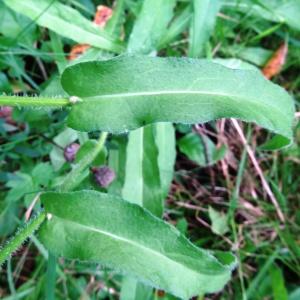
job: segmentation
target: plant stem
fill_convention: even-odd
[[[236,252],[236,255],[238,259],[238,274],[241,287],[242,296],[242,300],[248,300],[245,287],[244,276],[243,270],[239,247]],[[234,242],[237,246],[239,242],[238,239],[238,235],[234,218],[233,217],[230,221],[230,222],[232,229],[234,240]]]
[[[0,96],[0,106],[4,106],[31,107],[60,107],[70,105],[70,102],[68,98],[43,97],[25,96],[11,96],[4,95]]]
[[[49,252],[48,260],[47,264],[46,283],[46,300],[54,300],[55,298],[55,290],[56,272],[56,257],[52,254]]]
[[[0,267],[10,256],[13,253],[23,244],[25,240],[33,234],[39,227],[46,218],[46,212],[41,212],[38,216],[17,232],[15,236],[5,245],[0,250]],[[108,133],[102,132],[100,136],[99,140],[93,152],[89,155],[84,158],[68,175],[65,180],[62,184],[60,188],[61,191],[70,191],[74,189],[81,182],[83,178],[81,175],[92,162],[101,151],[105,143]],[[48,293],[48,298],[51,299],[51,294],[52,296],[55,284],[55,269],[53,270],[52,266],[55,257],[49,254],[48,269],[49,276],[52,278],[54,275],[54,281],[49,282],[47,289]]]
[[[238,173],[237,174],[235,187],[232,193],[232,195],[230,199],[228,212],[227,215],[228,219],[230,222],[234,220],[235,212],[238,207],[239,203],[240,189],[246,165],[247,159],[247,149],[244,147],[241,157],[238,169]],[[250,126],[248,126],[247,135],[247,143],[250,139],[250,138],[252,131]]]
[[[8,258],[7,263],[7,279],[10,291],[13,297],[16,297],[16,291],[15,287],[14,282],[12,271],[11,262],[11,258]]]
[[[18,249],[28,237],[32,235],[39,227],[45,219],[46,215],[45,212],[42,212],[31,222],[17,232],[15,236],[5,245],[3,247],[0,251],[0,266],[6,261],[8,257]]]
[[[90,155],[86,155],[83,160],[79,162],[65,178],[59,188],[59,191],[64,192],[69,192],[75,189],[81,182],[85,177],[84,172],[89,166],[97,156],[103,148],[104,145],[108,134],[107,132],[102,132],[98,141],[98,142],[93,151]]]

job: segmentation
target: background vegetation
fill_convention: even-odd
[[[176,161],[174,178],[166,203],[164,219],[175,225],[196,244],[204,248],[230,250],[236,253],[241,262],[232,279],[224,290],[204,299],[258,299],[293,300],[300,299],[300,210],[300,176],[300,131],[296,112],[293,145],[279,152],[264,152],[259,146],[267,137],[267,133],[254,125],[247,125],[229,119],[195,126],[176,125]],[[297,111],[300,94],[300,0],[244,1],[201,1],[174,1],[174,10],[166,15],[155,7],[156,0],[143,19],[145,28],[151,25],[157,34],[156,47],[151,54],[161,56],[221,58],[221,62],[233,68],[260,68],[265,76],[287,89],[294,96]],[[33,20],[22,5],[35,8],[45,1],[31,0],[21,1],[0,1],[0,91],[9,94],[47,94],[58,95],[62,92],[57,79],[66,65],[79,61],[112,57],[114,53],[122,52],[140,12],[143,2],[130,0],[106,1],[87,0],[49,1],[49,5],[61,4],[59,12],[61,23],[54,23],[50,30],[42,21],[42,15]],[[23,110],[4,107],[0,111],[0,241],[6,240],[40,205],[36,201],[40,192],[53,189],[58,183],[60,177],[72,168],[72,162],[66,160],[65,148],[74,142],[82,144],[88,136],[67,128],[65,123],[66,111]],[[47,252],[37,238],[33,236],[0,270],[0,299],[44,299],[48,282],[46,278]],[[56,279],[55,294],[57,299],[119,299],[121,287],[121,275],[96,265],[81,264],[60,259],[56,269]],[[99,26],[121,43],[104,42],[94,34],[87,42],[81,42],[85,37],[75,28],[85,28],[89,33],[91,24],[88,20],[93,21],[95,26]],[[148,299],[176,299],[160,291],[149,294]],[[138,35],[134,43],[147,47],[148,40]],[[110,164],[110,158],[104,153],[99,159],[102,164]],[[167,31],[160,26],[165,19],[170,20]],[[106,144],[108,150],[114,149],[114,140]],[[74,8],[81,16],[74,13]]]

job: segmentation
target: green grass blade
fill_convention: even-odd
[[[236,0],[234,1],[230,0],[222,0],[223,9],[236,10],[240,11],[244,13],[246,12],[260,18],[279,23],[284,23],[296,30],[300,30],[300,24],[299,20],[300,10],[300,2],[297,0],[289,0],[281,1],[283,0],[262,1],[242,0],[244,1]]]
[[[197,0],[193,0],[193,6],[192,4],[193,11],[191,24],[190,29],[190,33],[189,56],[192,57],[201,57],[203,54],[205,45],[208,41],[213,30],[218,12],[220,7],[220,0],[203,0],[201,1]]]
[[[158,46],[160,41],[167,30],[167,25],[171,19],[173,15],[173,9],[175,5],[176,0],[145,0],[142,9],[136,21],[132,32],[130,36],[128,47],[128,53],[136,53],[149,54],[149,52],[156,50]]]
[[[285,284],[285,282],[282,270],[276,265],[274,265],[270,270],[271,283],[272,287],[274,300],[288,300],[288,293]]]
[[[190,20],[192,16],[192,12],[191,5],[189,5],[184,9],[182,10],[178,16],[176,16],[170,25],[166,32],[162,37],[159,44],[158,48],[160,49],[168,45],[174,40],[175,40],[177,36],[183,32],[184,30],[188,28]]]
[[[22,1],[14,0],[4,0],[5,4],[12,9],[17,12],[25,15],[36,22],[39,25],[48,28],[57,33],[65,37],[72,39],[77,42],[91,45],[98,48],[118,53],[122,52],[123,47],[117,42],[106,32],[98,28],[90,21],[85,18],[76,10],[55,0],[41,0],[37,1],[33,0]]]

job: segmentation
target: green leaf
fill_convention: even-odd
[[[123,198],[145,207],[158,217],[163,215],[164,201],[168,193],[173,176],[174,163],[176,155],[175,144],[175,133],[172,124],[166,123],[159,123],[154,126],[150,125],[131,132],[129,133],[126,151],[125,175],[125,180],[122,192]],[[119,160],[118,164],[123,163]]]
[[[69,173],[65,176],[58,189],[61,191],[72,191],[87,177],[89,173],[88,169],[95,160],[100,156],[101,161],[101,152],[105,150],[103,150],[107,136],[107,133],[102,133],[99,138],[99,140],[95,143],[92,141],[87,143],[88,146],[85,146],[82,151],[87,154],[81,156],[80,159],[77,159],[77,162]]]
[[[196,247],[175,228],[169,224],[155,217],[146,210],[137,205],[124,201],[118,197],[93,191],[82,191],[70,193],[47,193],[40,196],[49,217],[42,227],[40,233],[40,238],[49,251],[58,256],[85,261],[97,262],[109,267],[116,268],[121,272],[130,274],[153,286],[163,289],[179,297],[186,299],[201,293],[211,293],[222,289],[231,276],[231,272],[236,265],[235,257],[229,253],[222,252],[212,253]]]
[[[228,68],[235,69],[253,70],[259,72],[261,72],[257,67],[249,63],[239,59],[233,58],[226,59],[222,58],[214,58],[216,59],[212,59],[211,61],[222,65]]]
[[[56,171],[60,169],[66,161],[64,157],[64,153],[63,148],[64,148],[78,139],[78,133],[72,129],[71,128],[67,128],[64,130],[56,136],[53,140],[55,144],[52,149],[50,153],[50,159],[54,169]]]
[[[291,292],[288,299],[291,300],[296,300],[300,298],[300,287],[297,288]]]
[[[75,157],[75,164],[77,164],[79,163],[87,157],[91,155],[97,147],[98,142],[95,140],[91,140],[87,140],[87,141],[81,145]],[[99,152],[91,163],[90,166],[97,166],[104,165],[106,161],[107,151],[105,147],[103,147],[100,152]]]
[[[234,55],[240,58],[258,66],[263,67],[271,56],[273,55],[272,51],[261,47],[239,47],[237,51],[234,50],[234,47],[233,49]]]
[[[242,0],[244,1],[236,0],[235,1],[229,0],[222,0],[225,9],[230,9],[237,10],[251,14],[251,13],[261,18],[275,22],[281,23],[285,23],[293,29],[300,30],[300,24],[299,20],[300,10],[300,2],[297,0],[274,0],[262,1]]]
[[[108,160],[109,167],[114,170],[116,174],[116,178],[111,184],[108,188],[108,192],[112,194],[121,195],[122,188],[124,183],[125,176],[126,162],[126,152],[127,138],[123,135],[119,135],[121,136],[115,136],[111,139],[110,144],[108,155],[109,155]]]
[[[125,182],[122,191],[122,195],[124,199],[144,207],[157,216],[161,217],[163,213],[164,201],[164,196],[161,189],[160,182],[160,175],[157,160],[158,162],[158,150],[155,141],[155,127],[150,125],[140,129],[130,132],[126,151],[127,151],[126,159]]]
[[[128,53],[134,53],[138,52],[144,54],[149,54],[149,52],[156,50],[160,41],[167,30],[167,25],[170,21],[173,15],[173,9],[175,5],[176,1],[174,0],[146,0],[143,4],[141,12],[138,17],[136,21],[132,32],[130,36],[128,48]]]
[[[6,75],[4,74],[6,73],[0,72],[0,89],[3,94],[3,92],[10,93],[12,91],[11,87]]]
[[[203,55],[205,45],[208,41],[211,34],[214,28],[216,19],[220,6],[220,0],[203,0],[201,1],[197,0],[193,0],[193,12],[191,25],[190,30],[189,57],[199,57]]]
[[[160,177],[160,181],[162,192],[163,197],[166,198],[169,192],[170,186],[173,179],[174,173],[174,168],[176,156],[176,147],[175,130],[173,125],[169,123],[157,123],[155,127],[155,142],[157,146],[158,152],[158,164]]]
[[[216,234],[220,235],[224,235],[229,229],[227,222],[227,216],[224,214],[220,213],[214,209],[210,206],[208,211],[209,213],[209,217],[212,223],[212,231]]]
[[[6,196],[5,200],[9,202],[12,201],[17,201],[21,199],[25,195],[34,191],[34,184],[31,176],[27,174],[19,172],[16,172],[14,177],[11,179],[6,183],[6,187],[10,188],[10,189],[6,195]]]
[[[215,144],[205,135],[201,136],[195,133],[190,133],[178,140],[178,146],[181,152],[185,154],[189,159],[197,163],[201,166],[207,166],[215,164],[219,160],[223,159],[226,153],[226,147],[227,146],[223,145],[218,149]]]
[[[36,26],[33,24],[31,24],[31,20],[26,17],[22,15],[17,14],[10,9],[1,1],[0,4],[0,32],[3,36],[8,37],[11,43],[19,42],[24,43],[31,47],[35,40],[38,39],[36,32]],[[26,28],[26,31],[23,29]]]
[[[288,293],[285,285],[285,281],[283,273],[281,269],[275,264],[274,265],[270,270],[271,283],[272,287],[274,300],[288,300]]]
[[[39,163],[33,168],[32,173],[31,173],[34,184],[38,187],[41,185],[47,187],[52,179],[53,179],[55,175],[54,173],[53,166],[48,162],[44,162],[46,163]]]
[[[259,147],[259,149],[264,150],[269,150],[281,148],[285,146],[286,142],[286,141],[285,137],[279,135],[275,135],[269,140],[265,143]]]
[[[143,299],[144,300],[152,300],[152,298],[153,290],[147,286],[140,282],[137,282],[135,278],[130,276],[125,276],[122,282],[121,292],[120,295],[120,299],[125,300]]]
[[[16,228],[18,224],[18,217],[19,207],[17,203],[12,201],[8,201],[2,200],[0,202],[0,235],[1,237],[9,235],[13,233]]]
[[[247,299],[252,299],[257,293],[258,288],[259,290],[259,286],[264,279],[267,278],[267,274],[271,267],[273,266],[274,262],[279,255],[279,253],[278,255],[279,250],[275,250],[271,255],[269,254],[267,258],[259,268],[257,273],[254,278],[253,277],[246,291],[246,295]]]
[[[135,129],[155,122],[200,123],[222,118],[238,118],[245,121],[254,122],[263,127],[284,136],[287,144],[291,143],[292,135],[292,124],[294,116],[294,109],[293,100],[284,89],[271,83],[256,71],[246,70],[234,70],[209,61],[181,58],[133,57],[122,56],[112,60],[96,62],[87,62],[75,65],[66,69],[62,76],[62,86],[69,94],[81,97],[83,101],[73,106],[69,116],[68,122],[71,127],[81,131],[102,130],[117,133]]]
[[[61,36],[52,31],[49,31],[49,35],[51,48],[53,52],[53,58],[57,65],[58,70],[60,74],[62,73],[66,66],[67,66],[68,62],[66,57],[62,55],[59,54],[62,53],[63,53],[63,45]]]
[[[129,134],[128,139],[126,163],[126,173],[125,182],[122,194],[125,199],[135,199],[135,203],[147,208],[154,214],[158,216],[162,216],[164,199],[168,191],[173,175],[173,167],[175,155],[174,128],[169,124],[155,125],[157,126],[149,126],[134,131]],[[175,0],[145,0],[143,4],[132,32],[130,36],[128,47],[128,52],[147,53],[157,49],[159,40],[162,38],[173,15],[173,9],[175,4]]]
[[[84,17],[77,11],[69,6],[61,4],[59,1],[51,0],[41,0],[37,1],[33,0],[20,1],[16,0],[4,0],[5,4],[12,9],[17,12],[25,15],[34,21],[39,25],[48,28],[57,33],[65,37],[72,39],[77,42],[87,44],[106,50],[119,53],[123,51],[123,47],[116,42],[110,35],[96,26]]]
[[[168,45],[180,34],[187,28],[188,28],[189,22],[192,16],[192,12],[191,5],[188,5],[185,9],[181,11],[179,15],[175,17],[166,32],[162,37],[159,44],[158,48],[160,49]]]
[[[184,218],[180,218],[182,219],[179,219],[176,225],[176,227],[182,234],[186,235],[188,228],[188,223],[186,219]]]
[[[125,0],[118,0],[115,5],[114,9],[113,10],[113,14],[111,18],[108,21],[105,27],[105,30],[117,38],[122,35],[122,26],[125,21],[125,16],[124,18],[125,10]]]

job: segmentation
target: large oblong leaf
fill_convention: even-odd
[[[122,56],[111,60],[80,63],[66,69],[62,76],[62,86],[69,95],[78,96],[83,100],[72,107],[69,117],[68,122],[71,127],[81,131],[102,130],[117,133],[141,127],[147,124],[158,122],[197,123],[222,118],[238,118],[245,121],[254,122],[261,126],[285,137],[285,144],[289,144],[292,136],[292,124],[294,113],[294,107],[292,99],[284,89],[266,80],[257,71],[247,70],[234,70],[206,60],[202,60],[182,58],[164,58],[136,56]]]
[[[118,197],[93,191],[82,191],[69,193],[47,193],[42,195],[42,202],[47,213],[52,215],[41,228],[40,235],[42,241],[51,252],[57,255],[72,259],[97,262],[110,267],[116,268],[122,272],[132,274],[147,283],[170,292],[175,295],[185,299],[196,295],[220,290],[230,278],[232,269],[236,266],[236,259],[231,253],[220,252],[213,254],[197,247],[192,244],[174,227],[156,217],[138,205],[127,202]]]

